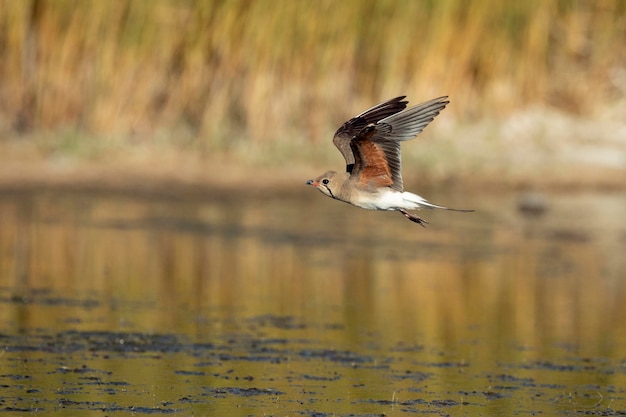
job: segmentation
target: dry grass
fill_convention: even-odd
[[[190,160],[214,160],[224,154],[235,154],[242,162],[268,163],[276,158],[308,160],[317,143],[325,143],[342,120],[382,99],[406,93],[414,102],[447,93],[454,99],[441,124],[444,132],[469,125],[496,125],[531,107],[550,108],[584,120],[604,120],[606,113],[624,104],[626,93],[626,3],[620,0],[590,2],[539,0],[512,3],[495,0],[468,2],[457,0],[403,2],[394,0],[344,1],[165,1],[22,1],[0,0],[0,131],[4,138],[17,137],[34,143],[33,159],[60,153],[90,161],[136,155],[148,165],[161,164],[161,152],[183,153],[180,164]],[[499,148],[487,137],[476,152],[488,155]],[[313,156],[313,166],[333,153],[330,149]],[[3,155],[16,149],[0,140]],[[444,148],[432,153],[448,158]],[[455,166],[444,163],[444,172]]]

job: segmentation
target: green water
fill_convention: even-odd
[[[518,195],[483,196],[430,196],[436,203],[477,209],[477,213],[421,212],[430,225],[426,230],[395,213],[367,212],[330,200],[305,187],[294,193],[261,197],[216,192],[205,198],[180,196],[176,198],[41,192],[0,194],[0,413],[22,415],[26,412],[58,416],[167,414],[203,416],[294,415],[400,416],[414,414],[474,416],[519,415],[623,415],[626,410],[626,197],[620,194],[547,195],[548,209],[543,215],[526,216],[517,209]]]

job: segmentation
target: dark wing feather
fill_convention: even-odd
[[[368,124],[358,133],[354,137],[350,144],[351,149],[355,159],[355,164],[350,176],[359,184],[365,186],[388,186],[397,191],[403,191],[403,182],[401,174],[400,141],[411,139],[421,132],[440,112],[449,102],[446,97],[441,97],[420,104],[387,117],[375,123]]]
[[[406,96],[401,96],[379,104],[367,110],[351,119],[342,125],[336,132],[333,139],[334,144],[342,154],[346,162],[346,171],[351,173],[355,160],[350,144],[351,140],[363,130],[368,125],[379,121],[404,110],[408,102],[403,100]]]
[[[446,95],[435,99],[424,102],[400,112],[378,121],[376,124],[377,137],[390,140],[401,141],[412,139],[420,133],[443,110],[449,102]]]

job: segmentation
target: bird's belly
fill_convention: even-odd
[[[395,210],[403,206],[403,201],[402,194],[398,192],[390,190],[386,190],[373,193],[369,192],[360,192],[355,195],[351,202],[351,204],[361,208],[372,210]]]

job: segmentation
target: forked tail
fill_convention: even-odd
[[[422,208],[435,209],[433,208],[452,211],[461,212],[473,212],[476,210],[468,209],[459,209],[451,208],[434,204],[428,201],[422,197],[418,195],[405,191],[402,196],[406,199],[417,205],[416,209]]]

